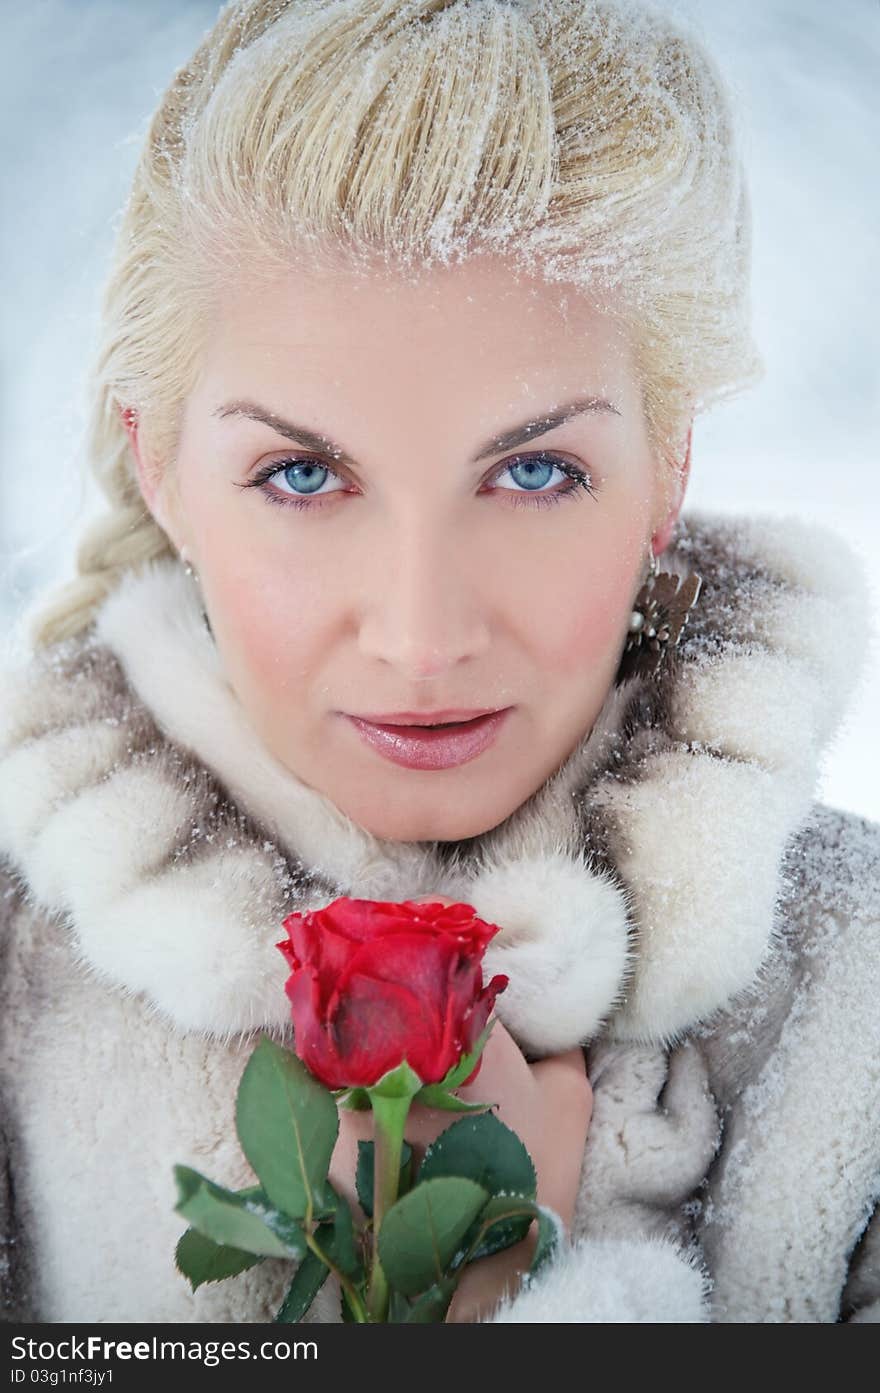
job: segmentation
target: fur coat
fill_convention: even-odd
[[[498,1306],[492,1322],[880,1322],[880,826],[816,801],[821,763],[859,675],[870,605],[860,562],[836,534],[796,518],[684,513],[660,568],[703,576],[702,594],[658,681],[637,677],[611,690],[594,728],[539,790],[494,830],[460,843],[376,840],[267,754],[224,678],[193,582],[174,560],[159,560],[124,578],[86,634],[7,665],[0,708],[0,1066],[2,1293],[5,1319],[50,1322],[261,1322],[275,1317],[293,1269],[276,1258],[193,1293],[172,1260],[184,1222],[174,1211],[173,1163],[184,1163],[235,1189],[255,1182],[234,1135],[233,1109],[238,1080],[260,1030],[290,1041],[285,964],[275,945],[284,915],[344,895],[388,900],[450,894],[502,928],[486,954],[485,970],[510,976],[496,1011],[531,1059],[584,1043],[595,1097],[571,1242],[540,1275]],[[329,1278],[307,1321],[338,1321],[340,1293]]]

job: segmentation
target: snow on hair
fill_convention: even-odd
[[[142,503],[119,407],[136,407],[152,457],[172,461],[182,404],[193,382],[216,276],[296,261],[316,267],[326,253],[367,261],[378,254],[397,269],[453,260],[484,249],[502,251],[533,272],[586,289],[626,323],[635,347],[648,431],[660,458],[672,459],[689,415],[757,380],[762,370],[749,323],[750,215],[731,108],[719,71],[694,33],[644,0],[239,0],[226,6],[190,61],[177,72],[153,117],[124,214],[103,307],[101,340],[93,374],[88,457],[111,509],[85,532],[77,557],[78,575],[36,617],[34,640],[46,644],[82,631],[124,572],[174,548]]]

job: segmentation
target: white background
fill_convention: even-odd
[[[755,332],[768,371],[761,385],[699,419],[694,431],[692,473],[686,506],[790,514],[822,522],[845,534],[863,559],[873,588],[873,612],[865,616],[866,641],[880,630],[880,482],[878,478],[878,196],[880,9],[874,0],[666,0],[666,7],[694,20],[727,79],[737,108],[753,204]],[[95,499],[82,479],[83,375],[93,340],[98,301],[115,225],[149,116],[175,67],[185,60],[220,8],[207,0],[40,0],[14,6],[6,0],[0,61],[0,126],[5,190],[0,246],[3,315],[0,331],[0,620],[6,630],[36,589],[69,572],[74,542]],[[828,802],[880,820],[880,767],[875,694],[880,686],[880,643],[874,638],[870,668],[826,763],[820,795]]]

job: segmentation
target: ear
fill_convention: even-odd
[[[654,551],[658,555],[664,551],[669,543],[683,504],[690,472],[692,445],[693,419],[688,428],[683,463],[675,463],[675,480],[672,504],[667,510],[665,517],[653,537]]]
[[[150,458],[143,445],[139,431],[139,417],[136,407],[119,407],[120,418],[128,436],[134,462],[139,489],[148,509],[159,525],[179,550],[166,504],[165,492],[163,488],[163,473],[160,465]]]

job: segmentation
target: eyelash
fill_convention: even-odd
[[[551,493],[503,490],[512,494],[514,506],[538,507],[553,504],[582,490],[595,498],[597,489],[589,475],[551,452],[541,452],[530,455],[518,455],[504,465],[492,479],[496,479],[515,465],[526,460],[537,460],[550,463],[570,479],[570,484]],[[278,506],[308,509],[316,506],[315,500],[329,495],[314,495],[310,498],[278,494],[265,487],[270,480],[294,464],[317,464],[336,478],[341,478],[328,463],[316,456],[298,455],[269,463],[261,468],[253,478],[237,486],[244,488],[258,488],[268,503]],[[333,490],[332,493],[341,493],[345,490]]]

